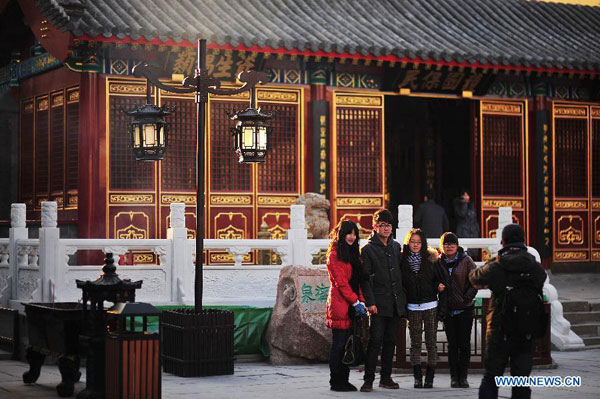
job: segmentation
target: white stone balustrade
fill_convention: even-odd
[[[42,223],[39,239],[28,239],[28,230],[25,224],[25,204],[13,204],[11,208],[11,226],[8,239],[0,239],[0,305],[21,308],[20,302],[33,301],[55,302],[78,301],[82,292],[76,288],[75,280],[97,279],[101,273],[102,264],[69,266],[70,257],[83,250],[94,250],[113,253],[116,259],[134,249],[154,253],[159,260],[157,265],[123,265],[116,268],[120,277],[143,281],[142,289],[137,294],[137,300],[159,304],[194,304],[194,274],[195,240],[187,238],[185,223],[185,204],[172,203],[167,239],[128,240],[120,239],[61,239],[57,225],[57,208],[55,202],[42,202]],[[233,255],[234,266],[204,266],[204,304],[270,306],[274,304],[279,273],[282,266],[297,265],[313,267],[324,267],[324,265],[312,265],[313,256],[328,247],[329,239],[307,239],[304,205],[292,205],[290,228],[285,239],[242,239],[236,240],[204,239],[204,250],[222,251]],[[568,322],[562,316],[562,310],[555,288],[547,282],[544,289],[552,305],[552,342],[560,349],[573,349],[583,345],[580,338],[571,331]],[[499,238],[503,227],[512,221],[512,208],[500,208],[497,238],[460,238],[460,245],[466,248],[484,249],[493,256],[501,247]],[[243,257],[255,250],[270,250],[280,256],[282,265],[242,265]],[[412,227],[412,205],[399,205],[398,210],[398,226],[395,239],[402,243],[406,234]],[[428,238],[430,246],[439,247],[439,238]],[[489,291],[481,290],[478,296],[489,296]]]

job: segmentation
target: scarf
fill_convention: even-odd
[[[420,252],[415,254],[411,252],[408,256],[407,260],[411,269],[414,273],[418,273],[420,269],[422,257]]]

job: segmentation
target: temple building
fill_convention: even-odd
[[[254,91],[230,97],[211,95],[208,101],[205,176],[205,229],[207,238],[255,238],[264,223],[273,238],[282,237],[289,226],[289,206],[304,192],[322,193],[331,201],[330,218],[333,224],[345,217],[358,221],[365,234],[371,229],[372,212],[384,206],[394,211],[399,204],[420,204],[426,189],[435,189],[437,200],[451,213],[452,201],[464,187],[470,191],[477,210],[482,238],[496,235],[499,207],[512,206],[514,221],[524,226],[528,243],[538,249],[546,267],[600,269],[600,9],[591,2],[557,2],[514,0],[364,0],[217,0],[132,2],[119,0],[0,0],[0,143],[1,183],[0,218],[7,227],[11,202],[26,202],[32,222],[39,218],[40,202],[51,199],[59,205],[59,223],[65,236],[85,238],[165,238],[170,202],[184,202],[190,238],[195,235],[195,106],[193,97],[151,88],[154,104],[177,108],[167,119],[171,126],[165,160],[153,163],[135,162],[127,130],[132,118],[120,111],[145,103],[146,81],[132,75],[133,66],[145,61],[161,70],[165,83],[177,85],[196,68],[196,42],[200,37],[208,40],[208,72],[234,88],[238,72],[250,69],[268,72],[271,80]],[[247,108],[252,94],[263,111],[277,111],[265,164],[239,164],[234,153],[228,112]],[[211,264],[230,263],[230,255],[214,252],[206,260]],[[256,263],[250,254],[245,263]]]

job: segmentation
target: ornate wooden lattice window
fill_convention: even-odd
[[[26,100],[22,102],[21,109],[20,144],[20,164],[19,168],[20,176],[20,194],[21,200],[31,206],[34,192],[34,170],[33,166],[34,156],[34,104],[33,100]]]
[[[139,105],[144,102],[144,98],[135,96],[110,96],[109,104],[110,110],[110,144],[109,148],[110,154],[110,163],[109,167],[110,175],[110,189],[121,190],[135,189],[140,190],[144,189],[149,190],[153,189],[153,168],[151,163],[136,162],[133,152],[129,147],[129,141],[128,126],[132,118],[119,111],[122,106],[125,109],[131,109]]]
[[[522,141],[523,133],[521,116],[484,114],[482,119],[484,144],[482,153],[483,157],[483,194],[491,196],[521,196],[523,188],[523,177],[522,160],[523,152]]]
[[[337,151],[336,164],[337,172],[337,192],[341,194],[355,194],[382,193],[382,134],[381,130],[382,116],[382,111],[378,109],[352,108],[339,107],[336,109],[337,133],[336,137]]]
[[[587,119],[556,119],[555,124],[555,159],[556,165],[560,165],[555,172],[555,192],[557,196],[564,197],[586,197],[587,195],[587,128]]]
[[[64,188],[64,178],[65,132],[64,109],[64,93],[60,92],[52,95],[51,99],[50,138],[50,157],[49,161],[50,167],[50,192],[52,195],[61,194]],[[62,197],[57,197],[56,201],[62,201]]]
[[[249,105],[245,102],[236,102],[214,100],[210,102],[210,160],[209,164],[210,172],[210,183],[211,191],[244,192],[252,191],[252,165],[239,163],[233,149],[233,139],[231,135],[230,128],[233,123],[226,114],[227,111],[238,110],[244,109]]]
[[[78,159],[79,123],[79,89],[67,91],[66,120],[66,175],[65,180],[66,190],[70,191],[77,190],[78,186]]]
[[[297,181],[297,133],[298,106],[294,104],[266,104],[262,103],[260,108],[265,112],[269,113],[277,111],[277,115],[270,122],[273,129],[269,139],[269,151],[267,157],[267,161],[263,164],[257,164],[259,192],[298,192]]]
[[[168,191],[191,191],[196,189],[196,133],[195,126],[196,114],[195,105],[192,100],[180,99],[165,99],[162,104],[163,107],[176,107],[176,114],[168,116],[167,120],[170,124],[168,148],[165,158],[162,163],[162,189]]]
[[[48,175],[49,135],[49,100],[48,96],[36,98],[36,113],[35,136],[35,184],[36,196],[34,203],[36,208],[41,206],[39,201],[44,200],[48,198]]]

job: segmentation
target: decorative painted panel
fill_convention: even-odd
[[[529,236],[528,227],[528,189],[528,173],[526,165],[528,161],[527,120],[526,115],[527,101],[480,101],[480,115],[479,148],[480,175],[481,221],[482,237],[495,237],[498,223],[498,207],[513,207],[513,221],[521,225],[524,229],[527,237]]]
[[[152,206],[138,206],[134,207],[120,206],[110,206],[109,218],[110,222],[109,226],[110,230],[110,237],[118,239],[149,239],[156,238],[154,229],[155,223],[155,208]]]

